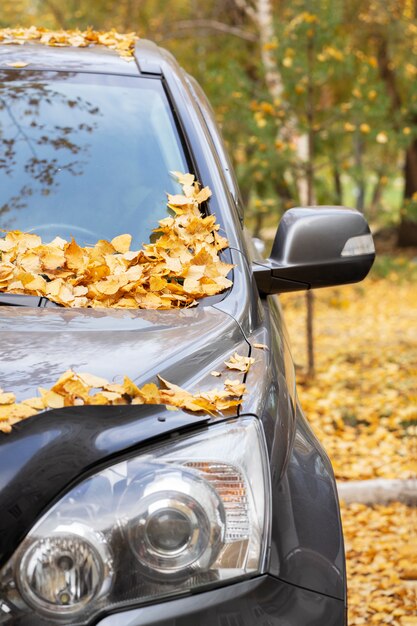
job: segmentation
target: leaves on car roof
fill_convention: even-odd
[[[131,234],[121,234],[110,241],[100,240],[92,247],[80,247],[74,239],[69,242],[57,236],[51,243],[43,243],[39,235],[10,230],[0,241],[0,291],[4,292],[42,296],[65,307],[108,307],[154,309],[165,309],[194,306],[199,298],[218,294],[232,286],[232,281],[226,277],[234,266],[220,260],[219,253],[228,246],[227,240],[219,234],[219,226],[214,215],[204,216],[200,211],[200,205],[212,194],[207,186],[201,189],[192,174],[177,174],[183,189],[183,194],[168,195],[168,206],[172,214],[161,220],[155,232],[156,237],[154,242],[144,245],[141,250],[130,250]]]
[[[132,32],[125,34],[120,33],[114,30],[108,31],[97,31],[91,28],[82,31],[78,29],[70,30],[50,30],[40,27],[32,26],[28,28],[8,28],[0,29],[0,43],[5,44],[23,44],[26,42],[35,42],[49,46],[60,47],[86,47],[99,44],[107,47],[118,52],[119,55],[127,59],[133,59],[133,56],[135,43],[138,38],[136,34]],[[13,64],[13,67],[23,67],[27,64]]]

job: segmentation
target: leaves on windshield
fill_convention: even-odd
[[[130,250],[131,234],[121,234],[110,241],[100,240],[92,247],[80,247],[73,238],[70,242],[58,237],[46,245],[37,234],[9,231],[0,241],[0,291],[41,296],[65,307],[104,307],[162,309],[194,306],[200,297],[217,295],[231,286],[233,282],[226,277],[234,266],[220,260],[219,252],[228,246],[227,240],[219,234],[219,226],[214,215],[203,216],[199,206],[211,196],[208,186],[201,189],[192,174],[176,173],[184,194],[168,195],[168,207],[172,214],[161,220],[155,232],[155,241],[146,245],[140,250]]]
[[[193,394],[159,377],[159,386],[154,383],[148,383],[140,388],[125,375],[123,383],[112,383],[103,378],[87,373],[77,373],[68,369],[50,389],[39,387],[39,395],[17,403],[15,394],[0,390],[0,431],[10,433],[14,424],[47,409],[58,409],[70,406],[97,405],[134,405],[151,404],[164,405],[194,412],[217,414],[240,405],[246,389],[245,384],[237,380],[225,379],[222,389],[214,389],[209,391]]]
[[[22,44],[30,41],[56,47],[64,47],[68,46],[77,47],[86,47],[99,44],[107,47],[118,52],[119,55],[129,60],[133,58],[135,42],[138,38],[135,33],[122,34],[114,30],[108,31],[96,31],[91,28],[81,31],[79,29],[71,30],[50,30],[39,27],[32,26],[28,28],[10,28],[0,29],[0,42],[3,44]],[[25,67],[25,64],[13,64],[12,67]]]

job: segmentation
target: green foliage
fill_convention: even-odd
[[[413,282],[417,281],[417,264],[416,260],[401,256],[393,256],[386,254],[378,254],[371,271],[371,276],[375,278],[384,279],[388,278],[397,282],[404,282],[406,281]]]
[[[281,212],[298,201],[298,182],[311,170],[316,202],[342,204],[349,198],[373,220],[379,220],[391,205],[390,184],[402,171],[405,151],[417,138],[417,22],[414,3],[408,0],[270,0],[273,12],[272,36],[263,44],[260,29],[234,0],[209,0],[202,5],[195,0],[121,0],[117,3],[105,0],[4,0],[0,9],[1,26],[33,23],[50,27],[110,29],[132,30],[170,49],[186,70],[198,78],[212,103],[236,167],[245,202],[260,228],[264,217]],[[281,80],[280,97],[271,96],[263,54],[267,48]],[[408,218],[417,219],[417,201],[410,197],[402,207]],[[304,135],[311,138],[309,160],[300,157],[299,142]],[[246,0],[247,4],[257,5],[255,0]]]

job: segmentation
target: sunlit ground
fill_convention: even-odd
[[[314,380],[306,379],[305,306],[304,294],[289,294],[281,297],[297,367],[299,397],[306,415],[330,455],[338,480],[415,477],[417,473],[417,283],[410,279],[415,269],[405,261],[380,269],[384,278],[371,278],[358,285],[316,291],[315,300],[315,334],[316,376]],[[347,555],[350,626],[365,624],[392,624],[400,626],[417,625],[417,511],[398,503],[388,506],[369,507],[361,505],[342,506],[342,511]]]
[[[359,504],[342,505],[342,513],[347,561],[348,585],[349,626],[370,624],[391,624],[395,626],[415,626],[417,622],[417,510],[396,502],[388,506],[379,505],[370,507]]]
[[[310,382],[305,376],[305,294],[288,294],[281,297],[290,336],[298,377],[298,391],[304,411],[330,456],[338,479],[400,478],[416,475],[417,383],[417,282],[398,282],[392,279],[368,280],[360,284],[333,289],[317,290],[315,294],[315,334],[316,378]]]

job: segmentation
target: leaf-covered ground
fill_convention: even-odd
[[[410,272],[406,269],[401,273],[390,270],[385,278],[369,278],[361,284],[334,289],[318,290],[315,297],[316,378],[310,382],[305,375],[306,350],[305,343],[305,294],[288,294],[281,298],[297,366],[298,390],[305,414],[331,457],[337,478],[341,480],[360,480],[378,477],[395,478],[417,476],[417,282],[409,278],[414,269],[410,264]],[[342,505],[342,512],[347,558],[350,626],[369,624],[392,624],[396,626],[417,626],[417,511],[398,502],[387,506]]]
[[[287,294],[281,298],[287,323],[298,376],[298,391],[304,412],[331,458],[336,476],[340,480],[358,480],[378,477],[393,478],[409,477],[417,474],[417,282],[399,279],[396,273],[385,279],[367,279],[362,284],[315,291],[315,330],[316,376],[312,382],[305,378],[305,294]]]
[[[391,624],[395,626],[417,626],[417,510],[402,504],[394,503],[388,506],[378,506],[370,507],[360,504],[342,505],[342,513],[347,561],[348,582],[349,626]]]

